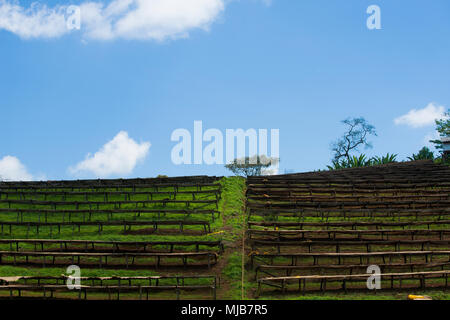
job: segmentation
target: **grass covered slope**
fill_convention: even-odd
[[[225,246],[225,252],[221,259],[220,268],[216,271],[220,274],[221,280],[221,284],[219,299],[242,299],[242,287],[241,283],[242,277],[242,257],[244,253],[243,246],[244,233],[246,228],[246,223],[244,211],[245,203],[245,179],[240,177],[226,177],[221,180],[222,188],[222,198],[219,207],[222,214],[222,239]]]
[[[76,190],[82,193],[86,191],[89,196],[66,194],[63,199],[61,195],[24,194],[3,194],[0,203],[0,222],[22,222],[21,226],[13,225],[11,231],[7,225],[3,228],[0,239],[39,239],[135,242],[148,241],[180,242],[189,241],[221,241],[225,239],[233,240],[231,233],[224,230],[224,224],[227,220],[221,211],[227,212],[235,205],[230,192],[226,192],[227,198],[222,197],[216,198],[213,193],[208,193],[218,188],[220,183],[227,190],[234,180],[225,179],[214,186],[202,186],[200,190],[206,193],[190,194],[199,190],[195,187],[179,187],[176,195],[170,193],[171,188],[143,188],[138,191],[144,193],[128,195],[128,200],[135,203],[126,203],[123,195],[108,195],[108,203],[101,203],[106,197],[100,194],[88,193],[92,190]],[[127,276],[220,275],[219,271],[225,266],[220,247],[211,247],[199,245],[200,252],[216,252],[219,262],[210,269],[203,267],[175,267],[165,268],[162,264],[159,269],[152,266],[147,268],[106,267],[100,268],[95,266],[96,259],[92,257],[92,266],[81,267],[81,277]],[[67,226],[55,227],[41,226],[38,233],[34,226],[27,226],[28,222],[46,222],[50,223],[69,222],[118,222],[125,221],[149,222],[155,220],[172,221],[206,221],[210,228],[205,234],[203,225],[187,225],[182,234],[176,226],[159,226],[157,231],[151,226],[142,226],[105,226],[99,233],[99,227],[82,225],[79,231],[77,227]],[[50,262],[45,267],[38,263],[28,265],[23,257],[19,258],[16,265],[9,256],[0,266],[0,277],[17,276],[60,276],[66,273],[66,265],[70,264],[68,259],[60,258],[61,266],[52,266]],[[214,214],[178,213],[140,213],[141,209],[164,210],[201,210],[215,212]],[[43,212],[36,211],[16,214],[15,209],[48,210],[54,209],[53,205],[42,203],[42,201],[58,202],[55,212],[51,212],[45,217]],[[210,299],[209,292],[202,293],[187,292],[181,298]],[[168,292],[153,292],[151,299],[174,299],[176,294]],[[193,245],[174,245],[174,252],[195,252],[197,248]],[[95,212],[95,209],[107,212],[118,208],[117,204],[112,202],[123,202],[119,207],[130,212],[114,213],[112,216],[102,212]],[[154,203],[143,205],[135,202],[148,201],[149,197],[146,191],[153,192],[150,200],[170,200],[165,203]],[[152,245],[151,252],[168,252],[169,246],[164,245]],[[33,244],[20,243],[19,251],[32,251],[36,249]],[[11,251],[17,248],[6,243],[0,243],[0,251]],[[188,285],[200,285],[205,283],[205,279],[189,279]],[[83,246],[71,245],[70,252],[84,252]],[[70,217],[66,214],[62,217],[61,212],[68,210],[80,210],[79,213],[72,213]],[[92,216],[80,212],[94,208]],[[35,203],[20,203],[22,199],[35,201]],[[103,189],[103,191],[118,192],[116,188]],[[84,262],[89,265],[91,258],[83,258]],[[217,205],[207,201],[218,199]],[[99,206],[84,202],[100,202]],[[171,263],[175,263],[176,259],[166,259]],[[105,249],[100,245],[96,245],[100,251]],[[48,246],[52,250],[59,250],[54,246]],[[173,284],[170,279],[163,284]],[[157,194],[166,190],[169,194]],[[128,298],[137,298],[129,294]],[[195,262],[188,258],[188,263]],[[55,188],[56,193],[62,191]],[[181,202],[189,200],[189,204]],[[101,296],[93,295],[94,299]],[[127,298],[126,294],[122,297]]]

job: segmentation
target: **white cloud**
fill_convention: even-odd
[[[144,160],[148,153],[151,144],[148,142],[138,143],[129,137],[127,132],[121,131],[110,141],[105,144],[100,150],[93,155],[88,154],[85,159],[73,167],[69,167],[69,172],[74,175],[79,175],[85,173],[91,173],[98,177],[107,177],[113,175],[128,175],[133,171],[138,162]]]
[[[21,7],[17,1],[0,0],[0,30],[3,29],[11,32],[25,39],[32,38],[50,38],[59,37],[70,31],[67,27],[64,15],[66,8],[62,6],[57,6],[52,8],[33,2],[29,8]]]
[[[406,114],[399,117],[394,120],[395,124],[398,125],[404,124],[410,126],[414,128],[422,127],[434,124],[436,119],[439,119],[444,117],[445,110],[445,106],[438,106],[433,103],[429,103],[425,108],[421,109],[412,109]]]
[[[21,163],[19,159],[13,156],[4,156],[0,161],[0,180],[9,181],[29,181],[33,180],[33,176],[28,172],[25,166]]]
[[[119,38],[127,39],[158,40],[174,39],[188,37],[190,31],[197,29],[207,30],[225,8],[225,0],[115,0],[111,1],[85,1],[80,4],[81,14],[81,30],[84,37],[88,39],[109,40]],[[23,7],[15,0],[0,0],[0,28],[14,33],[23,38],[57,38],[71,31],[67,27],[65,18],[67,6],[57,6],[52,8],[34,3],[28,8]]]

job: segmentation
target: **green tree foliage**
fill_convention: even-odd
[[[398,154],[390,154],[388,153],[384,156],[380,156],[382,157],[376,156],[371,159],[372,163],[370,164],[374,165],[377,165],[393,163],[397,162],[396,157],[397,159]]]
[[[407,158],[411,161],[422,160],[434,160],[434,153],[427,147],[423,147],[417,154],[414,154],[410,157]]]
[[[262,155],[261,156],[245,157],[246,158],[235,159],[230,163],[224,166],[238,176],[246,176],[244,177],[253,176],[258,176],[263,174],[263,169],[268,168],[279,163],[279,158],[269,157]]]
[[[326,167],[330,170],[335,170],[347,168],[364,167],[368,166],[384,164],[393,163],[397,162],[396,160],[397,154],[390,154],[388,153],[384,156],[376,156],[368,159],[366,155],[362,154],[358,156],[352,156],[348,161],[347,159],[335,160],[331,163],[333,164]]]
[[[357,157],[358,156],[352,156],[348,162],[349,167],[353,168],[358,167],[362,167],[370,165],[370,159],[367,159],[366,155],[362,154]]]
[[[349,163],[354,160],[351,154],[352,152],[359,151],[360,146],[366,149],[372,147],[371,143],[367,140],[370,135],[377,136],[374,126],[370,124],[362,117],[358,118],[349,118],[341,122],[347,126],[347,130],[341,138],[331,144],[331,148],[333,152],[334,156],[333,163],[338,163],[345,159]]]
[[[334,160],[333,161],[331,166],[327,166],[329,170],[336,170],[345,168],[349,168],[362,167],[370,165],[370,160],[368,160],[364,154],[359,155],[361,156],[353,156],[348,159]]]
[[[436,120],[436,129],[438,133],[439,133],[441,137],[450,137],[450,108],[444,115],[443,119]],[[435,148],[439,150],[443,150],[443,145],[441,140],[430,140],[431,143],[435,144]]]

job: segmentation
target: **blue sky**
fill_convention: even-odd
[[[136,152],[137,160],[121,171],[112,171],[107,177],[149,177],[157,175],[230,174],[220,165],[173,165],[170,152],[176,143],[170,140],[171,133],[179,127],[193,131],[193,120],[202,120],[204,129],[275,128],[280,130],[280,170],[306,171],[325,168],[331,158],[330,143],[342,134],[345,128],[339,122],[345,118],[363,116],[376,127],[379,136],[371,139],[374,147],[368,154],[398,153],[402,160],[425,145],[426,137],[434,134],[433,122],[408,117],[402,122],[393,121],[413,110],[428,108],[417,116],[423,118],[450,108],[450,4],[447,0],[419,1],[361,1],[307,0],[299,1],[277,0],[268,1],[250,0],[231,1],[211,0],[196,0],[191,5],[206,6],[209,12],[178,30],[157,29],[157,36],[148,36],[149,26],[103,37],[90,35],[83,24],[83,7],[81,11],[81,29],[61,34],[35,34],[27,37],[27,29],[14,30],[1,12],[1,7],[13,1],[0,0],[0,108],[2,123],[0,127],[0,172],[2,158],[14,156],[32,178],[69,179],[80,177],[71,170],[89,154],[93,154],[123,131],[129,135],[123,140],[140,145],[149,142],[148,152]],[[367,6],[377,4],[381,10],[381,31],[366,28]],[[45,1],[48,10],[71,4],[82,5],[84,1]],[[24,17],[31,16],[37,11],[28,11],[31,1],[16,1],[15,5],[24,12]],[[92,170],[82,173],[82,177],[104,176]],[[178,14],[185,6],[172,8]],[[35,32],[41,26],[32,25]]]

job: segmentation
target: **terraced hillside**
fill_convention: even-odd
[[[219,276],[224,266],[222,256],[224,252],[223,235],[224,218],[220,211],[227,211],[223,208],[222,185],[218,177],[196,176],[192,177],[138,179],[25,182],[0,182],[0,295],[30,297],[118,299],[187,299],[191,298],[214,299],[220,286]],[[68,290],[66,268],[74,264],[81,268],[81,290]]]
[[[252,177],[247,180],[248,236],[250,262],[257,284],[257,296],[276,294],[304,294],[325,293],[345,291],[369,292],[366,285],[368,277],[367,270],[370,265],[377,265],[381,272],[381,290],[399,291],[404,290],[447,288],[450,269],[450,168],[425,161],[332,171],[262,177]]]
[[[450,268],[450,168],[425,161],[371,167],[285,175],[243,178],[191,177],[136,179],[30,182],[0,182],[0,298],[113,299],[196,299],[287,298],[291,299],[343,298],[350,299],[373,298],[404,299],[404,292],[417,293],[431,292],[434,296],[450,299],[447,291]],[[382,273],[381,290],[376,294],[367,288],[368,267],[377,265]],[[81,290],[69,290],[67,286],[69,272],[66,267],[75,265],[81,268]]]

